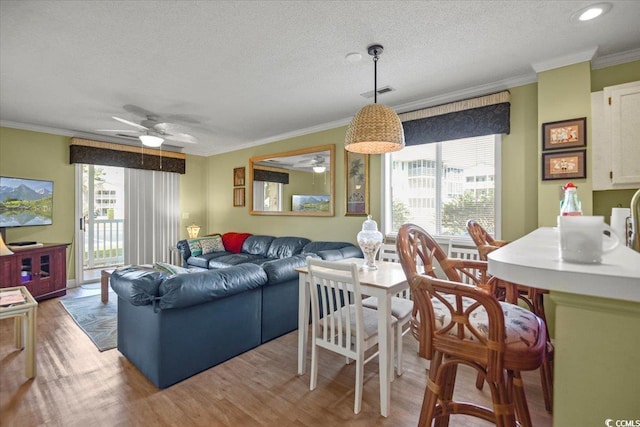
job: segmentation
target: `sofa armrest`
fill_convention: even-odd
[[[164,272],[147,269],[142,269],[132,266],[117,269],[111,274],[110,281],[111,287],[119,297],[133,305],[150,305],[158,295],[159,286],[167,276]]]
[[[164,309],[179,308],[191,306],[226,297],[262,286],[267,282],[267,276],[262,268],[253,264],[243,264],[226,268],[186,274],[175,275],[163,281],[159,288],[159,308]]]
[[[181,240],[179,241],[178,241],[176,246],[177,248],[180,252],[182,260],[182,267],[188,267],[188,265],[187,260],[192,256],[187,240]]]
[[[299,274],[295,269],[306,265],[306,256],[318,257],[314,254],[301,254],[290,257],[265,262],[262,266],[267,276],[269,285],[280,283],[291,280],[296,279]]]

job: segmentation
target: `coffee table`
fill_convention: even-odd
[[[19,286],[0,289],[0,296],[5,292],[19,290],[26,301],[5,306],[0,305],[0,319],[14,318],[14,325],[15,347],[21,349],[25,348],[25,373],[28,378],[34,378],[36,375],[36,314],[38,304],[25,286]],[[2,304],[2,298],[0,298],[0,304]]]
[[[115,268],[109,269],[103,269],[101,272],[101,302],[106,304],[109,299],[109,280]]]

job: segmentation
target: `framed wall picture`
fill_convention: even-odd
[[[574,151],[542,153],[542,180],[550,180],[574,178],[586,178],[586,150],[574,150]]]
[[[233,169],[233,178],[234,186],[244,186],[245,184],[245,167],[239,167]]]
[[[350,152],[345,150],[345,156],[346,211],[345,215],[350,216],[366,216],[369,211],[369,155]]]
[[[240,207],[245,206],[245,189],[246,188],[243,187],[239,188],[234,188],[233,191],[233,206],[236,207]]]
[[[542,130],[543,142],[542,151],[561,149],[577,148],[586,146],[586,117],[581,118],[545,123],[542,126]]]

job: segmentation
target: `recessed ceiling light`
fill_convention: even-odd
[[[584,8],[576,12],[572,16],[572,20],[578,22],[584,22],[592,20],[605,14],[611,9],[612,5],[609,3],[597,3]]]
[[[362,55],[360,53],[354,52],[350,52],[352,53],[348,53],[345,57],[346,61],[350,63],[355,63],[361,60],[362,59]]]

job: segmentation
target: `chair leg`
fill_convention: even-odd
[[[403,335],[402,326],[399,322],[398,324],[396,333],[397,337],[397,363],[396,370],[397,376],[401,376],[403,373]]]
[[[545,404],[545,409],[550,413],[552,413],[553,401],[553,349],[546,356],[540,369],[540,374],[541,378],[543,395]]]
[[[315,344],[315,337],[312,344],[311,360],[310,375],[310,390],[314,390],[317,384],[318,364],[318,352],[317,347]]]
[[[515,406],[517,417],[519,422],[522,427],[531,427],[532,425],[531,419],[525,394],[523,382],[519,371],[514,371],[513,373],[509,373],[510,378],[512,375],[512,387]]]
[[[442,362],[442,353],[436,353],[434,358],[430,363],[429,373],[425,390],[418,426],[421,427],[430,427],[435,413],[436,405],[440,397],[439,385],[437,383],[437,373]]]
[[[446,364],[445,366],[440,368],[442,375],[439,382],[441,388],[440,399],[440,403],[445,414],[437,419],[434,424],[435,427],[442,427],[449,426],[450,418],[449,411],[452,402],[457,372],[457,364]]]
[[[357,414],[361,411],[362,396],[363,385],[364,369],[364,354],[359,354],[356,360],[355,396],[354,405],[354,413]]]

